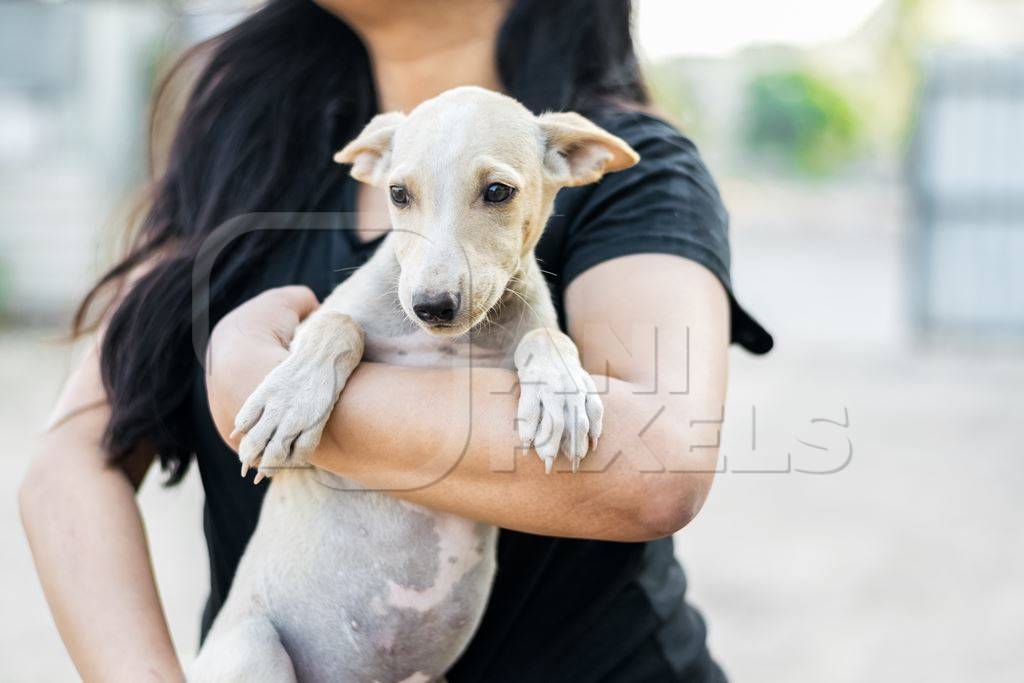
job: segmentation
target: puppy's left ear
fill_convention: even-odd
[[[381,187],[386,180],[391,160],[391,152],[394,135],[399,126],[406,118],[402,112],[390,112],[375,116],[357,137],[334,155],[334,161],[341,164],[352,164],[351,175],[355,179],[373,186]]]
[[[544,163],[550,181],[563,186],[576,186],[597,182],[604,174],[625,169],[637,164],[640,157],[626,142],[602,129],[581,115],[571,112],[541,114],[538,119],[546,144]]]

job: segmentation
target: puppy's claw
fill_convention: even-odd
[[[254,486],[260,483],[266,476],[263,471],[258,471],[254,478],[253,483]]]
[[[578,470],[581,463],[581,458],[575,457],[571,457],[571,465],[572,473],[576,473]]]
[[[248,463],[243,462],[241,465],[240,477],[245,478],[248,473],[250,468]]]
[[[552,470],[554,463],[554,457],[547,457],[543,458],[545,465],[545,473],[550,474]]]

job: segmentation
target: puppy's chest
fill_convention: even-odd
[[[484,339],[472,339],[467,336],[453,339],[441,338],[422,331],[416,331],[396,336],[375,335],[368,330],[363,358],[369,361],[408,366],[427,367],[460,367],[464,366],[513,367],[513,350],[507,344]]]

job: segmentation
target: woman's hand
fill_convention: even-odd
[[[226,435],[232,433],[235,416],[247,398],[272,369],[288,356],[288,347],[299,323],[318,307],[318,301],[310,289],[300,286],[289,286],[268,290],[243,304],[224,317],[213,330],[207,355],[206,382],[211,412],[220,433]],[[237,448],[239,438],[229,438],[230,446]]]

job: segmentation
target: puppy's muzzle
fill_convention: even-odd
[[[413,295],[412,304],[413,311],[420,320],[430,325],[443,325],[450,324],[458,315],[462,296],[458,293],[451,294],[447,292],[439,294],[420,292]]]

